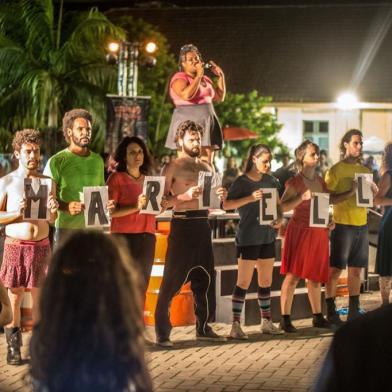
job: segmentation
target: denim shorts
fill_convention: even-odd
[[[252,245],[250,246],[237,246],[237,258],[241,258],[246,260],[268,259],[275,258],[275,241],[267,244]]]
[[[331,233],[330,242],[331,246],[330,253],[330,266],[340,269],[344,269],[348,266],[351,267],[366,268],[368,265],[369,250],[368,227],[367,225],[359,226],[336,224],[335,228]]]

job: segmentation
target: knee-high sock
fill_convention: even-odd
[[[235,286],[232,296],[232,306],[233,322],[236,321],[240,321],[241,314],[245,300],[245,298],[247,290],[243,289],[238,286]]]
[[[272,318],[271,317],[271,287],[258,287],[258,301],[260,309],[261,314],[261,318],[268,319]]]

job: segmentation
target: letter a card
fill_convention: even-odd
[[[202,193],[199,197],[199,209],[220,209],[221,202],[217,193],[217,189],[222,186],[222,177],[220,173],[214,173],[203,171],[199,172],[198,186],[202,188]]]
[[[143,193],[147,199],[146,204],[140,212],[142,214],[149,214],[156,215],[160,214],[161,208],[161,204],[163,196],[165,184],[165,176],[146,176],[144,180],[143,189]]]
[[[358,183],[356,194],[356,203],[358,207],[373,207],[373,194],[371,186],[373,182],[373,174],[369,173],[355,173],[355,178]]]
[[[84,214],[86,227],[92,228],[93,227],[106,227],[110,226],[110,219],[109,212],[107,208],[107,203],[109,198],[108,193],[108,186],[94,186],[92,187],[83,187],[83,198],[85,206]]]
[[[270,225],[273,221],[277,220],[277,188],[262,188],[263,193],[262,197],[260,201],[260,215],[259,219],[260,225]]]
[[[327,228],[329,221],[329,193],[313,193],[310,205],[310,218],[309,227]]]

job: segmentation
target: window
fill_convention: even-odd
[[[321,150],[326,150],[328,153],[329,147],[329,121],[303,121],[303,126],[304,140],[308,139],[315,143],[319,146]]]

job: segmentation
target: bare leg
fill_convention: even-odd
[[[281,314],[284,315],[290,315],[291,311],[294,293],[296,287],[300,279],[300,278],[290,273],[287,273],[282,285],[281,290]]]
[[[238,267],[237,286],[245,290],[249,288],[250,283],[252,279],[253,273],[255,267],[256,261],[254,260],[247,260],[239,258],[238,261]]]
[[[392,278],[391,276],[384,276],[379,278],[379,280],[380,292],[382,301],[382,305],[387,305],[389,304],[389,300],[391,288]]]
[[[205,162],[209,164],[212,167],[210,168],[214,168],[213,164],[214,154],[214,149],[209,146],[204,146],[206,147],[202,147],[201,151],[201,155],[200,159]]]
[[[9,288],[8,290],[8,294],[10,301],[12,310],[13,318],[12,322],[6,326],[9,328],[18,327],[20,327],[21,323],[21,320],[20,309],[23,298],[24,292],[24,287],[20,287],[18,288]]]
[[[270,287],[272,284],[272,278],[274,263],[275,259],[271,258],[272,259],[259,259],[256,263],[256,267],[258,274],[258,285],[261,287]]]
[[[38,288],[33,288],[31,289],[32,303],[32,313],[33,321],[34,325],[37,325],[39,321],[40,317],[39,301],[40,299],[41,289],[37,287]]]
[[[348,267],[348,285],[349,295],[352,296],[359,295],[360,293],[361,279],[361,274],[362,268],[354,267]]]
[[[317,314],[321,313],[321,284],[318,282],[316,282],[308,280],[307,282],[308,296],[312,311],[313,314]]]
[[[337,286],[337,282],[341,274],[342,270],[334,267],[331,267],[329,271],[329,279],[327,284],[326,285],[326,298],[334,298],[336,295]]]

